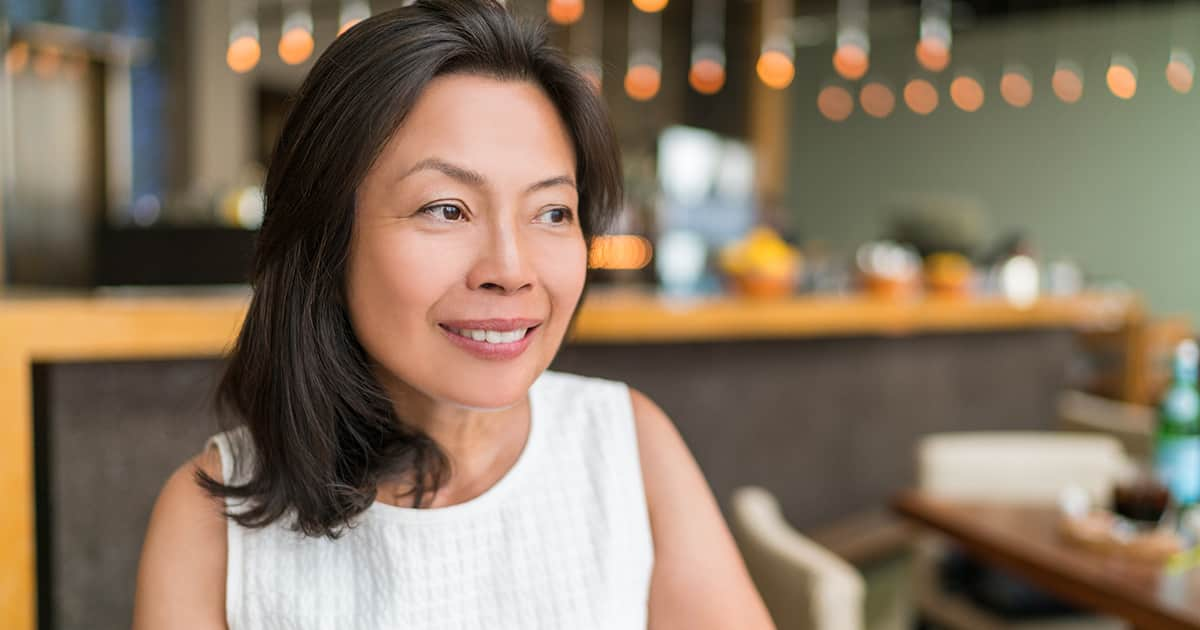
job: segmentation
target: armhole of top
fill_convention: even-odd
[[[210,437],[206,444],[206,450],[213,447],[217,449],[220,461],[220,468],[222,477],[221,482],[226,485],[230,485],[234,482],[233,477],[233,462],[234,456],[232,452],[232,447],[229,441],[229,434],[226,432]]]
[[[242,546],[241,531],[233,519],[226,517],[226,571],[224,600],[226,625],[232,628],[238,616],[242,585]],[[230,439],[230,432],[224,432],[211,437],[206,443],[205,449],[216,447],[220,457],[221,467],[222,483],[229,485],[235,482],[234,475],[235,469],[234,462],[235,454]],[[234,500],[226,498],[224,502],[227,511],[232,511]]]

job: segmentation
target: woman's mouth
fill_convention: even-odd
[[[514,319],[498,320],[478,320],[442,322],[438,324],[452,343],[476,357],[489,360],[502,360],[511,359],[521,355],[528,346],[541,324],[541,320],[523,319]]]
[[[449,328],[450,332],[454,333],[460,336],[491,344],[500,344],[513,343],[522,339],[526,336],[529,328],[523,328],[507,331],[503,331],[476,329],[457,329]]]

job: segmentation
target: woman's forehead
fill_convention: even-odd
[[[501,80],[483,76],[454,74],[437,78],[427,86],[385,149],[381,159],[394,176],[403,175],[423,162],[435,159],[478,173],[497,176],[531,174],[539,178],[574,173],[575,157],[570,134],[558,111],[539,86],[527,81]]]

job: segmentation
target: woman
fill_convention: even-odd
[[[245,425],[220,435],[169,479],[157,502],[144,544],[134,612],[137,629],[368,628],[770,628],[771,624],[698,468],[668,418],[649,399],[619,383],[548,372],[583,293],[588,242],[609,220],[621,197],[617,145],[598,98],[537,29],[520,25],[492,0],[431,0],[368,19],[337,39],[316,63],[297,95],[271,162],[265,189],[267,209],[253,268],[254,295],[219,391],[219,400]]]

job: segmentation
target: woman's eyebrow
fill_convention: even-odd
[[[438,158],[425,158],[408,170],[400,179],[404,179],[415,172],[423,170],[435,170],[459,181],[477,188],[485,188],[488,183],[486,177],[479,172],[463,167],[455,165]],[[576,189],[575,179],[568,175],[559,175],[532,184],[526,190],[526,194],[556,186],[565,185]]]

